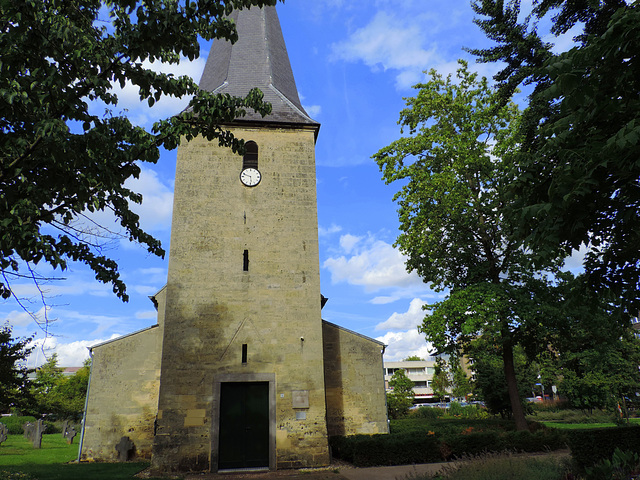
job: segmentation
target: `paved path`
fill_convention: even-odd
[[[215,474],[191,474],[186,476],[186,480],[315,480],[404,480],[407,475],[424,473],[435,474],[449,463],[435,463],[431,464],[391,466],[383,467],[357,468],[345,465],[335,465],[327,468],[317,469],[289,470],[281,470],[273,472],[246,472]]]
[[[437,463],[380,467],[359,468],[353,467],[347,464],[333,465],[327,468],[294,470],[283,470],[268,472],[245,472],[218,474],[190,474],[185,477],[186,480],[405,480],[408,475],[413,476],[421,474],[435,474],[441,471],[444,467],[455,465],[455,462]],[[545,453],[530,453],[514,454],[515,456],[538,457],[550,457],[561,458],[570,456],[568,449]]]

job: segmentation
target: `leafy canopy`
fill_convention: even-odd
[[[12,337],[12,331],[10,327],[6,325],[0,328],[0,413],[8,413],[12,407],[21,406],[23,396],[28,389],[29,382],[27,377],[28,371],[26,367],[23,363],[34,348],[28,346],[32,338],[26,338],[16,339]]]
[[[513,363],[513,346],[536,337],[527,333],[544,318],[544,303],[539,293],[547,288],[546,278],[533,268],[534,252],[523,249],[521,242],[513,238],[512,226],[505,217],[505,211],[512,200],[509,194],[511,157],[519,142],[517,131],[519,112],[513,103],[502,105],[486,80],[469,71],[467,63],[461,60],[455,79],[450,75],[445,79],[432,69],[428,83],[416,85],[417,96],[407,99],[407,108],[401,111],[399,124],[409,132],[374,155],[387,183],[400,181],[402,186],[394,198],[399,203],[400,234],[395,244],[408,256],[407,269],[415,271],[437,290],[449,289],[446,299],[426,308],[432,311],[419,328],[440,352],[456,353],[476,337],[486,334],[501,350],[513,408],[521,409]],[[545,266],[553,273],[559,261],[553,258]],[[526,428],[524,414],[516,416],[519,428]]]
[[[277,0],[8,0],[0,2],[0,265],[0,296],[11,297],[11,281],[24,276],[39,279],[31,267],[42,262],[63,270],[70,260],[84,262],[95,272],[96,280],[111,284],[116,295],[126,301],[128,297],[116,262],[104,255],[100,239],[113,233],[88,218],[93,212],[110,211],[116,218],[125,238],[143,244],[152,255],[165,255],[159,242],[140,228],[138,216],[129,209],[132,203],[141,203],[141,195],[124,186],[125,180],[139,177],[141,162],[157,162],[161,148],[172,150],[182,141],[201,135],[238,151],[244,144],[221,127],[253,108],[265,116],[270,110],[259,90],[252,90],[245,99],[203,92],[191,78],[158,72],[151,68],[151,62],[174,64],[185,58],[192,60],[200,55],[199,39],[238,39],[234,24],[227,16],[232,9],[275,4]],[[151,106],[163,97],[193,96],[188,109],[174,116],[157,121],[150,130],[133,124],[118,107],[118,99],[112,87],[137,86],[140,101]]]
[[[521,15],[519,0],[474,0],[472,5],[478,16],[476,22],[496,44],[493,48],[469,50],[483,62],[505,62],[506,66],[494,77],[499,82],[501,102],[506,103],[520,84],[531,84],[533,88],[520,128],[522,143],[513,166],[512,212],[517,228],[517,234],[544,258],[570,254],[574,249],[587,248],[584,266],[590,285],[600,292],[610,291],[626,300],[629,311],[635,314],[640,306],[637,293],[640,283],[640,96],[640,2],[620,0],[596,1],[536,0],[530,16]],[[563,53],[554,53],[551,42],[543,41],[539,20],[551,17],[551,33],[557,35],[578,31],[576,46]]]
[[[393,390],[387,394],[387,405],[390,418],[396,419],[405,416],[413,404],[414,396],[413,388],[415,384],[412,380],[407,377],[405,371],[400,369],[394,373],[389,381],[389,385]]]

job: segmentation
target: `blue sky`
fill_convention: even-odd
[[[415,275],[405,272],[403,256],[392,246],[398,234],[396,206],[391,200],[398,187],[385,185],[371,155],[400,136],[397,120],[405,98],[415,94],[411,86],[426,78],[422,71],[434,68],[444,75],[455,71],[458,58],[466,58],[479,73],[491,78],[498,66],[478,64],[462,48],[491,45],[473,21],[473,13],[467,0],[289,0],[277,8],[302,103],[312,117],[322,124],[316,147],[319,236],[322,293],[330,299],[323,311],[323,319],[388,343],[386,360],[398,360],[412,354],[428,356],[428,344],[415,328],[423,319],[422,305],[441,299]],[[113,241],[108,254],[118,262],[130,296],[129,304],[120,302],[108,287],[94,280],[91,271],[79,264],[60,274],[66,279],[46,285],[50,323],[48,337],[14,301],[0,302],[0,323],[9,322],[18,336],[35,334],[39,349],[31,356],[30,365],[41,364],[45,355],[57,352],[62,366],[80,365],[88,355],[87,346],[155,324],[155,311],[149,297],[166,283],[167,261],[150,256],[141,248],[124,241]],[[144,203],[138,208],[144,228],[162,241],[168,252],[176,152],[164,152],[157,165],[144,165],[141,177],[131,185],[144,195]],[[185,101],[165,100],[150,109],[136,99],[136,90],[128,87],[117,91],[121,101],[119,109],[126,108],[132,121],[147,126],[184,108]],[[204,43],[200,59],[184,63],[170,70],[199,79],[211,45]],[[32,309],[42,316],[41,304],[32,284],[14,284],[17,293],[33,300]],[[114,220],[103,214],[98,219],[107,225]],[[41,274],[52,273],[40,267]]]

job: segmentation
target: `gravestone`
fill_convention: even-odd
[[[0,423],[0,444],[7,440],[8,430],[5,424]]]
[[[30,422],[27,422],[27,423],[23,425],[23,436],[27,439],[31,439],[32,437],[32,432],[36,425]]]
[[[73,440],[76,435],[76,431],[74,427],[73,426],[69,426],[68,428],[67,426],[65,433],[64,432],[64,437],[69,445],[73,443]]]
[[[42,436],[46,428],[41,419],[34,424],[30,422],[26,423],[23,427],[24,431],[24,436],[28,439],[33,442],[33,447],[37,449],[41,448]]]
[[[134,448],[134,444],[128,436],[123,436],[115,447],[118,453],[118,461],[125,462],[129,460],[130,455]]]
[[[69,427],[69,422],[68,420],[64,420],[62,427],[62,437],[65,438],[66,438],[66,434]]]

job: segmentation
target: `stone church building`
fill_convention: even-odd
[[[240,36],[237,42],[214,41],[199,87],[207,91],[244,96],[257,85],[274,108],[266,118],[252,112],[225,126],[247,142],[244,158],[200,137],[180,146],[178,152],[167,285],[151,298],[158,312],[157,325],[91,348],[93,363],[81,447],[81,459],[116,460],[116,446],[124,436],[131,440],[134,458],[151,458],[153,468],[162,471],[215,471],[239,469],[276,469],[327,465],[330,461],[329,435],[388,433],[382,358],[384,344],[322,320],[320,312],[325,300],[320,291],[315,159],[315,143],[320,125],[308,116],[300,102],[275,7],[254,8],[232,13]]]

